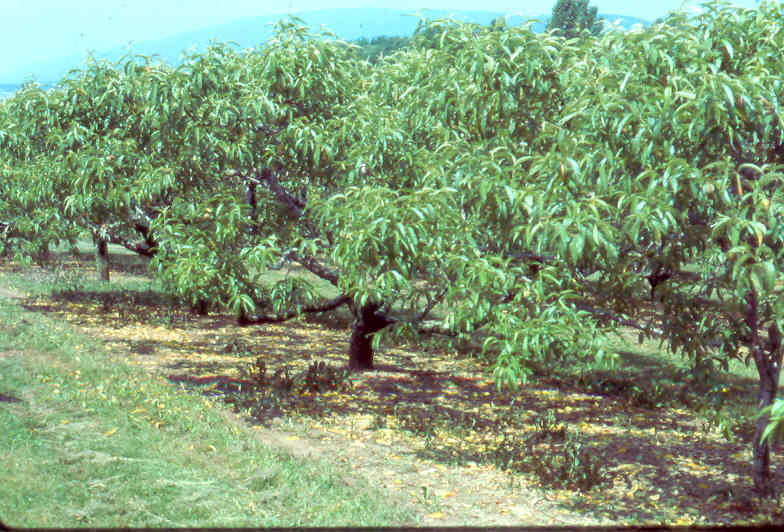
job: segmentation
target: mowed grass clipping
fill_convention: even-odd
[[[12,527],[236,527],[363,526],[393,525],[416,522],[402,507],[370,488],[365,479],[351,479],[350,487],[332,466],[322,462],[306,461],[273,451],[255,438],[252,429],[231,423],[206,398],[176,387],[160,378],[153,378],[111,358],[97,342],[74,331],[69,325],[55,322],[42,315],[26,312],[10,299],[0,299],[0,464],[0,519]]]

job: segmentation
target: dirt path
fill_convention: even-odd
[[[227,421],[239,425],[251,425],[255,437],[265,444],[286,451],[294,456],[328,461],[344,470],[346,483],[351,484],[353,478],[366,478],[379,488],[390,492],[390,500],[405,500],[420,520],[408,525],[427,526],[467,526],[562,525],[569,524],[596,525],[609,523],[583,515],[570,513],[547,500],[543,492],[520,484],[512,485],[506,474],[491,466],[472,463],[461,466],[425,461],[416,456],[416,450],[399,441],[388,444],[381,444],[348,434],[338,426],[317,428],[313,423],[292,418],[278,419],[264,426],[233,413],[228,405],[216,400],[215,407],[222,410]],[[172,360],[164,355],[154,362],[143,347],[144,337],[128,342],[116,342],[117,329],[89,327],[84,323],[81,328],[89,334],[102,337],[119,358],[143,367],[151,373],[171,375]],[[21,300],[26,295],[0,285],[0,297]],[[167,340],[160,329],[147,333],[164,345]]]
[[[0,298],[20,300],[24,298],[25,294],[15,290],[2,286],[0,286]]]
[[[272,427],[254,426],[256,437],[265,444],[285,450],[294,456],[328,461],[343,467],[349,485],[353,476],[366,478],[391,494],[390,500],[406,500],[422,519],[407,526],[553,526],[576,525],[584,526],[613,524],[608,520],[598,520],[585,515],[568,512],[547,500],[541,491],[523,486],[511,486],[507,475],[492,467],[470,464],[464,467],[424,462],[416,458],[413,449],[397,446],[393,447],[351,438],[333,431],[313,428],[304,424],[287,422],[284,429],[281,422]],[[232,423],[242,424],[246,422],[227,411],[226,416]]]
[[[345,366],[346,328],[301,321],[238,329],[231,317],[217,315],[201,318],[162,305],[148,296],[118,293],[71,294],[62,298],[27,298],[24,307],[65,321],[102,340],[116,359],[212,396],[230,422],[252,426],[258,440],[300,457],[309,457],[342,466],[347,483],[362,477],[390,494],[390,500],[404,500],[415,510],[418,526],[592,526],[751,522],[748,507],[738,496],[748,484],[749,442],[731,442],[705,428],[692,412],[675,408],[640,409],[614,397],[580,393],[544,383],[532,384],[514,394],[499,394],[480,360],[422,346],[415,348],[386,347],[378,353],[378,370],[350,376],[347,388],[301,396],[278,412],[255,419],[235,412],[221,399],[248,379],[247,367],[261,359],[269,372],[284,370],[300,375],[318,362],[335,368]],[[541,488],[533,477],[519,474],[510,475],[494,466],[493,453],[508,448],[509,438],[529,430],[541,413],[555,413],[562,425],[579,432],[610,474],[610,483],[586,493]],[[20,297],[12,291],[0,286],[0,297]],[[777,467],[776,478],[784,483],[784,471]]]

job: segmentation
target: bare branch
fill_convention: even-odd
[[[577,309],[587,312],[599,318],[614,322],[620,325],[633,328],[638,330],[647,332],[649,331],[660,336],[664,331],[622,316],[611,310],[603,309],[598,309],[587,304],[578,302],[575,305]]]
[[[445,287],[437,296],[430,301],[423,310],[414,320],[414,322],[420,322],[424,320],[435,306],[444,298],[448,291],[449,287]]]
[[[308,307],[292,310],[283,314],[275,316],[259,316],[249,317],[242,314],[238,319],[239,326],[248,326],[269,323],[279,323],[287,321],[305,313],[318,313],[333,310],[344,304],[350,303],[351,297],[343,295],[319,304]]]
[[[145,237],[145,241],[133,242],[125,238],[109,232],[106,227],[94,222],[88,222],[94,237],[97,236],[109,243],[119,245],[137,254],[148,257],[152,257],[156,254],[157,249],[149,238]]]
[[[281,202],[289,209],[294,218],[300,218],[304,216],[305,203],[285,189],[279,182],[275,173],[268,167],[263,167],[257,177],[261,177],[261,181],[265,182],[270,189]]]
[[[316,261],[313,257],[301,255],[295,252],[289,252],[292,259],[298,262],[305,268],[319,277],[328,281],[335,286],[338,286],[339,273],[338,271],[327,267]]]
[[[278,200],[286,206],[293,218],[297,219],[304,216],[305,203],[287,190],[281,185],[275,173],[268,167],[262,167],[261,171],[255,171],[254,175],[249,175],[239,170],[232,170],[225,174],[228,177],[237,177],[245,181],[254,185],[259,185],[266,184],[270,190],[274,193]]]
[[[139,207],[135,206],[133,214],[131,219],[135,222],[141,222],[149,229],[153,223],[153,219]]]

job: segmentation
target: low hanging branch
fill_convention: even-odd
[[[319,277],[328,281],[335,286],[338,286],[339,273],[338,271],[327,267],[320,263],[310,256],[302,255],[292,251],[291,257],[298,262],[309,271]]]
[[[157,249],[151,238],[147,234],[144,241],[134,242],[125,238],[109,232],[105,225],[98,224],[94,222],[87,222],[94,237],[97,237],[109,243],[119,245],[142,256],[153,257],[156,253]]]
[[[265,185],[272,191],[275,196],[288,210],[291,216],[296,219],[305,218],[305,202],[284,188],[280,183],[275,173],[268,167],[262,167],[261,171],[257,171],[254,177],[236,170],[229,173],[228,177],[237,177],[254,186]],[[337,287],[339,275],[338,271],[325,266],[312,257],[289,250],[284,258],[296,261],[312,273]]]
[[[249,175],[239,170],[230,171],[225,175],[228,177],[236,177],[252,185],[265,185],[271,190],[278,200],[286,206],[293,218],[302,218],[304,215],[305,203],[285,189],[280,183],[275,173],[271,168],[265,166],[259,171],[255,171],[254,175]]]
[[[302,218],[304,215],[305,203],[301,200],[290,193],[280,184],[275,173],[268,167],[262,167],[261,171],[257,174],[257,178],[262,182],[266,184],[275,195],[289,210],[295,218]]]
[[[325,312],[333,310],[345,304],[351,303],[351,297],[343,295],[328,301],[315,305],[307,307],[290,310],[289,312],[275,316],[255,316],[251,317],[241,314],[238,319],[239,326],[248,326],[269,323],[281,323],[297,317],[302,314]]]

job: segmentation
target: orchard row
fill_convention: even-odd
[[[569,40],[519,27],[486,28],[447,21],[432,22],[406,47],[372,65],[359,59],[351,45],[327,35],[311,35],[295,20],[280,22],[276,38],[250,51],[217,44],[175,67],[134,56],[117,64],[91,62],[47,92],[30,85],[0,105],[0,227],[6,252],[26,254],[90,233],[103,251],[112,242],[151,258],[150,269],[170,290],[198,306],[231,309],[242,327],[348,306],[356,317],[349,347],[349,365],[356,370],[373,367],[373,345],[385,336],[433,334],[479,337],[492,357],[500,386],[523,383],[532,361],[614,359],[602,346],[622,326],[662,340],[695,362],[724,365],[733,358],[753,360],[759,371],[760,408],[772,407],[778,389],[784,322],[782,218],[784,13],[779,3],[764,3],[752,11],[711,3],[700,16],[676,14],[644,30],[580,36]],[[770,494],[768,415],[762,415],[754,441],[753,479],[760,492]],[[265,273],[293,264],[313,275],[267,283]],[[316,288],[316,277],[335,285],[336,298],[324,300]]]

